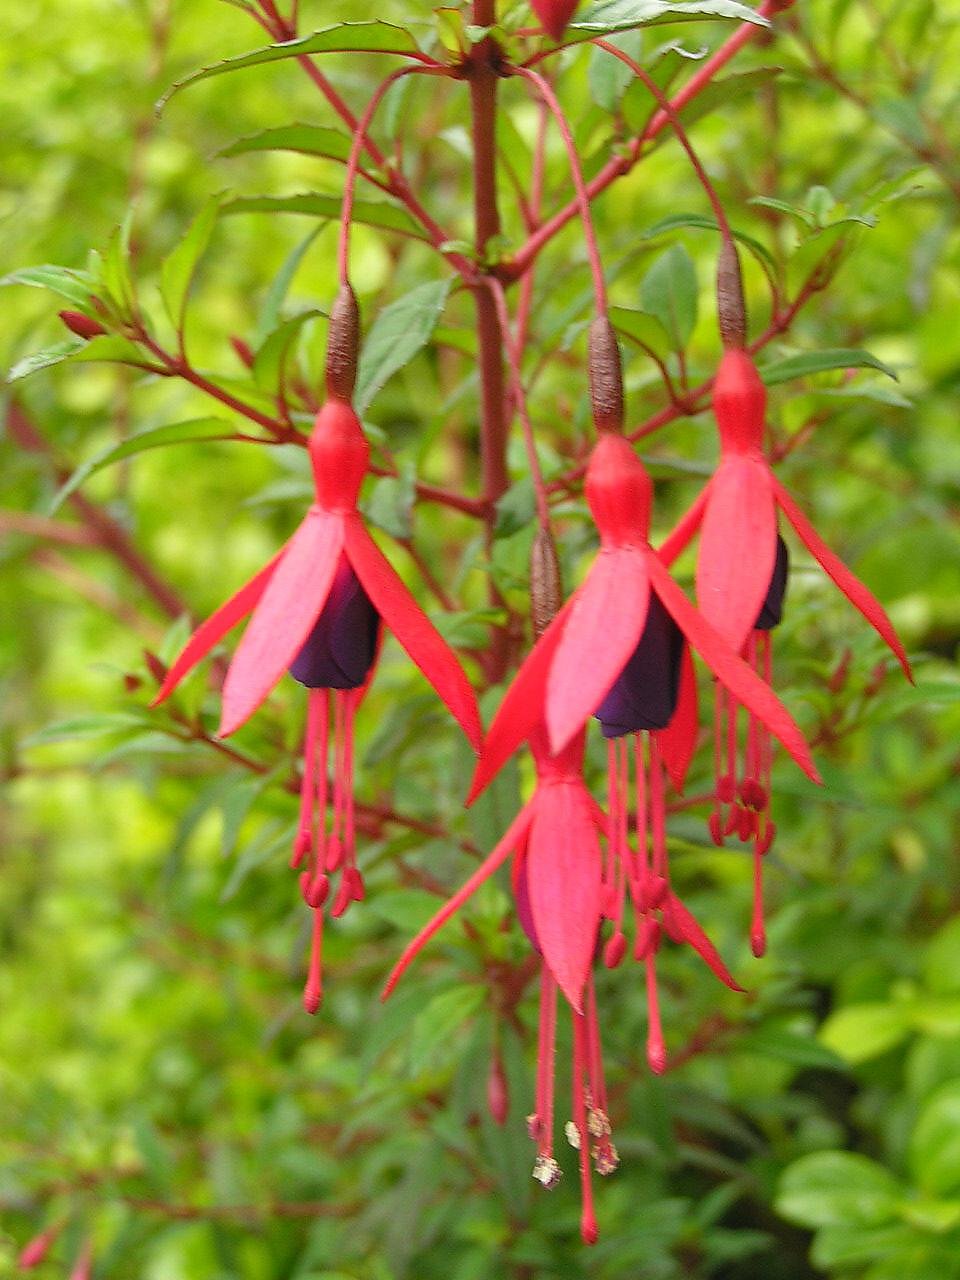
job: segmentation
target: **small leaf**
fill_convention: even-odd
[[[290,351],[306,323],[325,314],[317,309],[310,309],[281,323],[265,340],[256,353],[252,370],[255,383],[263,391],[273,395],[278,394],[284,382],[287,362]]]
[[[920,1111],[910,1142],[910,1162],[914,1177],[922,1189],[934,1195],[942,1195],[960,1190],[960,1082],[952,1081],[937,1089]]]
[[[647,240],[682,229],[699,229],[713,231],[719,230],[716,220],[710,215],[694,213],[679,213],[667,216],[643,231],[642,239]],[[747,247],[754,255],[760,261],[773,272],[777,271],[776,261],[763,243],[747,233],[732,229],[734,239]]]
[[[148,723],[143,717],[124,713],[116,713],[75,717],[52,724],[23,740],[22,745],[27,748],[68,741],[89,739],[117,733],[128,733],[142,730]]]
[[[420,284],[388,306],[378,315],[364,345],[359,366],[355,404],[358,412],[362,414],[390,377],[407,364],[429,342],[444,308],[450,288],[449,280]]]
[[[416,494],[415,480],[412,468],[404,467],[401,475],[382,477],[373,485],[368,498],[362,505],[363,512],[369,521],[396,539],[402,541],[409,540],[413,533],[412,515]]]
[[[269,196],[236,196],[223,205],[223,214],[234,214],[263,212],[299,214],[331,220],[339,219],[342,209],[342,196],[316,192],[277,197]],[[425,239],[421,226],[399,204],[387,201],[362,199],[355,201],[353,208],[354,221],[404,234],[414,238]]]
[[[187,86],[230,72],[286,59],[308,56],[326,52],[391,52],[406,54],[419,52],[419,47],[413,36],[404,28],[382,21],[344,22],[325,28],[299,39],[271,45],[203,68],[175,84],[157,104],[157,112],[161,111],[172,96]]]
[[[272,151],[288,151],[341,161],[345,161],[349,158],[350,144],[349,136],[333,128],[295,123],[290,125],[264,130],[256,134],[239,139],[217,154],[222,157],[232,157],[253,152]]]
[[[748,6],[731,0],[679,0],[675,3],[664,0],[599,0],[579,15],[569,28],[570,33],[584,32],[589,36],[647,25],[718,18],[749,22],[761,26],[770,26],[768,20]]]
[[[820,1040],[849,1064],[858,1065],[886,1052],[905,1040],[909,1030],[909,1019],[907,1010],[891,1003],[874,1002],[850,1005],[836,1011],[827,1018],[820,1030]]]
[[[50,508],[50,514],[56,511],[67,497],[95,473],[113,463],[151,449],[173,444],[207,440],[224,440],[232,438],[234,433],[229,421],[212,417],[204,417],[147,429],[136,434],[117,444],[112,444],[79,466],[56,494]]]
[[[776,1204],[777,1211],[789,1221],[808,1228],[857,1225],[867,1227],[879,1226],[895,1217],[903,1189],[886,1169],[863,1155],[838,1151],[823,1151],[804,1156],[786,1169],[780,1183]]]
[[[660,320],[655,315],[622,307],[612,307],[609,314],[611,322],[615,328],[640,346],[663,358],[670,350],[670,337]]]
[[[292,281],[306,253],[322,228],[318,227],[313,230],[290,252],[270,286],[258,322],[256,333],[256,341],[259,346],[280,323],[281,311]]]
[[[893,369],[865,350],[859,349],[833,349],[821,351],[801,353],[767,365],[759,370],[763,381],[768,385],[777,385],[792,379],[835,370],[858,368],[872,368],[885,374],[894,380],[898,380],[898,375]]]
[[[821,1043],[812,1035],[806,1036],[781,1028],[761,1028],[738,1040],[738,1049],[779,1059],[799,1068],[843,1071],[847,1066],[843,1058]]]
[[[641,282],[640,297],[643,309],[657,318],[669,336],[674,349],[681,350],[686,346],[696,323],[698,307],[698,288],[694,265],[687,251],[680,245],[673,245],[656,259]]]
[[[222,197],[216,196],[207,203],[194,220],[184,238],[162,263],[160,274],[160,292],[167,313],[177,333],[182,335],[187,298],[200,259],[207,248],[219,215]]]
[[[20,284],[47,289],[89,311],[91,295],[94,290],[94,278],[87,273],[51,265],[40,265],[35,267],[23,268],[0,278],[0,286]]]
[[[88,340],[73,338],[55,344],[18,361],[7,374],[7,382],[14,382],[42,370],[64,362],[93,362],[122,363],[145,369],[150,368],[149,358],[134,344],[123,338],[113,335],[105,335]]]
[[[601,48],[593,48],[589,65],[589,85],[594,102],[603,110],[612,113],[616,111],[624,94],[634,77],[630,67],[614,55]],[[636,61],[640,58],[642,46],[641,32],[627,32],[617,36],[612,36],[609,42]]]

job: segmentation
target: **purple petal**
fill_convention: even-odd
[[[778,533],[775,563],[767,594],[754,626],[754,630],[769,631],[781,624],[784,604],[786,596],[789,567],[789,556],[787,547],[782,537]]]
[[[666,728],[671,719],[678,702],[683,634],[656,595],[651,594],[647,618],[640,640],[623,670],[596,712],[604,737],[613,738],[644,729],[655,730]]]
[[[305,687],[314,689],[325,688],[347,690],[359,688],[364,684],[375,659],[379,627],[379,616],[345,556],[341,555],[334,580],[325,605],[306,641],[289,668],[290,674]]]

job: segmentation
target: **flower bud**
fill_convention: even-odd
[[[562,604],[562,581],[558,555],[552,532],[547,528],[539,528],[531,550],[531,563],[530,582],[532,618],[535,638],[539,638],[559,611]]]
[[[352,398],[356,381],[359,348],[360,320],[356,297],[351,286],[347,282],[341,286],[331,311],[328,332],[326,366],[326,385],[328,395],[333,398],[349,402]]]
[[[20,1253],[17,1262],[19,1268],[25,1270],[39,1266],[45,1259],[62,1230],[62,1223],[57,1223],[40,1233],[29,1242]]]
[[[614,331],[608,319],[603,316],[597,318],[591,326],[589,337],[589,370],[592,416],[596,430],[617,433],[622,432],[624,420],[624,397],[620,351]]]
[[[718,320],[721,338],[725,348],[743,349],[746,342],[746,315],[740,259],[735,244],[731,241],[723,240],[719,254],[717,273],[717,292]]]
[[[62,310],[58,314],[65,326],[74,334],[87,341],[106,333],[106,329],[96,320],[81,312],[70,310]]]

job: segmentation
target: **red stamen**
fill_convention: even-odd
[[[573,1089],[573,1125],[576,1133],[567,1133],[572,1138],[577,1138],[582,1197],[581,1234],[584,1243],[593,1245],[599,1237],[593,1203],[589,1146],[589,1132],[587,1122],[584,1078],[587,1058],[584,1015],[573,1013],[574,1034],[572,1083]]]
[[[293,869],[299,867],[313,846],[312,830],[318,759],[318,740],[321,714],[320,705],[325,696],[323,690],[311,690],[309,696],[304,752],[303,776],[301,785],[298,829],[290,864]]]
[[[322,960],[323,914],[322,909],[316,909],[314,913],[311,947],[308,975],[304,990],[303,999],[304,1007],[310,1015],[316,1014],[322,1001]]]
[[[657,1074],[662,1074],[666,1067],[666,1051],[663,1036],[655,964],[659,940],[659,933],[649,948],[646,957],[646,981],[648,1016],[647,1056],[650,1069]]]

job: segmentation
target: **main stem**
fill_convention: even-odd
[[[509,487],[506,458],[507,432],[503,354],[504,342],[494,297],[484,282],[474,289],[476,309],[481,396],[481,456],[483,497],[488,509],[488,543],[492,538],[496,515],[494,505]],[[475,45],[470,58],[469,77],[473,155],[475,245],[479,260],[483,262],[489,242],[501,233],[497,193],[496,126],[498,76],[495,63],[498,51],[494,39],[488,38]],[[498,683],[505,673],[507,658],[507,634],[500,629],[493,635],[487,674],[491,682]],[[473,0],[473,23],[486,28],[495,24],[495,0]]]

